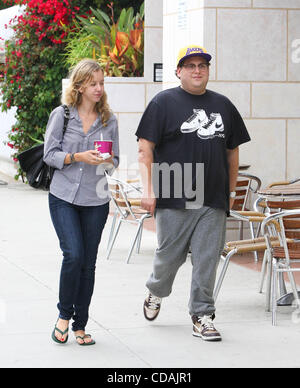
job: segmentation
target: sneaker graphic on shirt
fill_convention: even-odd
[[[189,133],[193,132],[197,130],[203,125],[207,123],[208,123],[209,119],[203,109],[193,109],[193,115],[188,118],[182,125],[181,128],[181,132],[184,133]]]
[[[200,127],[197,132],[198,137],[202,139],[207,139],[215,137],[220,135],[224,130],[224,126],[221,115],[218,113],[211,113],[210,116],[209,121],[200,126]]]
[[[210,139],[216,137],[216,136],[223,137],[224,127],[223,121],[220,113],[211,113],[209,117],[207,115],[204,109],[193,109],[193,115],[188,118],[181,126],[181,132],[185,134],[186,133],[191,133],[197,131],[198,138],[205,139]]]

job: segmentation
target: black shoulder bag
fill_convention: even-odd
[[[50,185],[54,172],[55,168],[49,166],[45,163],[43,159],[44,151],[44,142],[27,150],[20,153],[17,157],[19,161],[21,168],[26,175],[29,185],[34,188],[39,189],[49,190]],[[64,116],[63,137],[66,130],[68,123],[70,114],[69,109],[67,105],[63,105],[64,111]]]

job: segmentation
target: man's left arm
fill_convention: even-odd
[[[227,149],[227,156],[229,171],[229,190],[230,192],[234,192],[236,188],[236,184],[238,175],[239,163],[239,147],[237,147],[233,149]],[[231,209],[233,205],[234,201],[234,198],[230,198],[230,202],[229,207]]]

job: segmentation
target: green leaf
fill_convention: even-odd
[[[99,9],[95,10],[92,8],[90,8],[92,12],[97,18],[99,20],[103,19],[107,25],[109,28],[111,23],[110,19],[107,14],[103,12]]]
[[[144,17],[144,13],[145,5],[144,1],[141,5],[139,13],[142,20]]]
[[[112,45],[111,49],[113,49],[115,45],[117,30],[117,26],[115,25],[113,25],[111,29],[111,41]]]
[[[118,27],[119,31],[124,32],[125,30],[126,20],[127,14],[126,9],[122,9],[119,19],[118,23]]]
[[[43,144],[45,142],[37,139],[36,139],[28,134],[29,138],[35,142],[35,143],[39,144]]]
[[[126,17],[124,24],[125,32],[129,33],[133,26],[134,20],[134,9],[131,7],[127,10]]]

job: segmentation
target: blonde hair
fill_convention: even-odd
[[[65,104],[78,108],[82,100],[82,96],[79,90],[83,85],[92,80],[94,72],[99,71],[103,71],[103,70],[98,62],[92,59],[83,59],[75,66],[71,73],[70,82],[65,91],[62,101]],[[107,102],[107,95],[105,90],[103,94],[100,101],[95,105],[95,110],[100,114],[103,126],[107,126],[107,122],[111,115],[111,111],[109,106]]]

